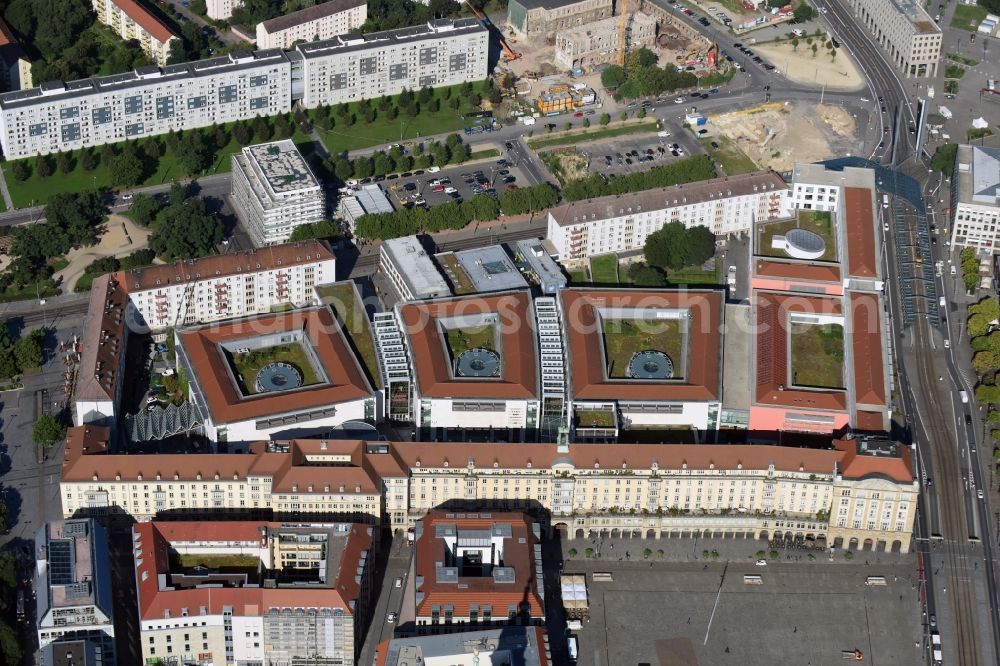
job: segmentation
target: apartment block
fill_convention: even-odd
[[[112,666],[116,663],[115,654],[112,578],[108,539],[106,529],[92,519],[66,519],[45,524],[35,537],[34,546],[36,564],[35,587],[37,594],[36,623],[40,650],[53,654],[55,646],[82,641],[82,652],[100,656],[102,666]]]
[[[512,0],[508,5],[507,23],[519,38],[525,39],[544,40],[554,37],[557,32],[587,25],[613,16],[613,0]]]
[[[259,49],[279,48],[290,49],[296,42],[305,41],[328,40],[337,36],[354,32],[364,24],[367,18],[367,3],[363,0],[329,0],[307,8],[259,23],[256,27],[256,44]]]
[[[137,40],[143,51],[152,62],[161,67],[166,66],[172,42],[181,38],[172,31],[151,11],[135,0],[92,0],[92,5],[100,22],[111,27],[124,41]]]
[[[132,527],[141,651],[144,663],[179,663],[201,666],[223,663],[247,666],[254,664],[309,664],[352,666],[356,659],[373,606],[371,529],[365,525],[348,523],[188,522],[143,522]],[[224,572],[217,563],[231,562]]]
[[[968,145],[959,145],[957,153],[953,180],[951,208],[953,212],[952,244],[974,248],[978,250],[994,253],[1000,250],[1000,149]]]
[[[242,5],[242,0],[206,0],[207,17],[216,20],[225,20],[231,17],[234,9]]]
[[[10,159],[77,149],[182,130],[287,112],[291,106],[291,80],[289,59],[280,50],[236,53],[211,59],[160,68],[152,66],[117,75],[66,82],[57,81],[41,83],[40,87],[0,95],[0,138],[5,156]]]
[[[788,187],[775,172],[759,172],[750,174],[700,181],[669,188],[642,191],[625,195],[616,195],[564,204],[548,211],[547,236],[562,261],[581,260],[596,254],[641,250],[648,236],[670,222],[679,221],[687,227],[705,226],[718,236],[748,231],[755,220],[772,219],[786,216],[788,211]]]
[[[81,361],[74,391],[74,423],[112,424],[118,415],[125,359],[124,351],[130,330],[162,331],[168,328],[268,312],[275,306],[302,306],[312,303],[314,285],[335,281],[335,259],[328,246],[319,241],[305,241],[255,251],[209,257],[112,273],[95,279],[91,289],[89,306],[83,322]]]
[[[296,227],[325,219],[325,195],[321,184],[293,142],[286,139],[281,141],[244,147],[241,152],[232,155],[232,199],[237,213],[256,247],[286,243]]]
[[[414,90],[425,87],[446,86],[485,79],[488,74],[489,31],[474,18],[453,20],[434,20],[422,25],[363,35],[342,35],[330,40],[298,44],[295,57],[301,59],[304,88],[303,105],[309,108],[399,94],[403,89]]]
[[[936,77],[941,54],[943,35],[940,28],[917,0],[849,0],[848,4],[860,21],[872,34],[875,39],[884,49],[893,65],[907,77]]]
[[[879,439],[832,440],[828,447],[809,448],[768,445],[678,444],[530,444],[371,442],[336,440],[300,440],[254,443],[246,453],[130,455],[107,453],[108,429],[85,426],[70,429],[60,487],[64,515],[82,514],[130,517],[143,522],[168,514],[190,516],[190,520],[248,517],[289,521],[341,521],[385,525],[402,534],[431,511],[527,511],[546,530],[563,529],[577,538],[621,532],[651,539],[675,538],[701,530],[728,532],[752,538],[796,536],[818,543],[855,550],[886,549],[909,551],[919,489],[909,447]]]
[[[7,91],[15,91],[31,87],[32,83],[31,68],[31,63],[26,53],[5,21],[0,17],[0,66],[0,90]]]

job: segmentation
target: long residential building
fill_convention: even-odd
[[[136,40],[149,59],[158,66],[166,66],[171,46],[174,41],[179,41],[180,37],[167,27],[159,17],[135,0],[91,0],[99,21],[109,26],[125,40]]]
[[[777,219],[788,214],[788,187],[775,172],[759,172],[745,175],[719,178],[623,195],[615,195],[564,204],[549,211],[547,235],[562,261],[582,259],[598,254],[640,250],[648,236],[670,222],[679,221],[687,227],[704,226],[719,236],[748,231],[755,220]]]
[[[199,519],[248,517],[256,519],[363,522],[405,531],[433,509],[528,511],[548,530],[561,528],[579,539],[591,533],[623,533],[650,538],[668,538],[708,531],[757,538],[797,536],[844,548],[909,550],[919,488],[909,447],[876,439],[833,440],[831,447],[818,449],[768,445],[662,444],[573,444],[567,448],[552,444],[418,443],[306,440],[253,444],[248,453],[128,455],[108,453],[108,429],[83,425],[69,430],[60,491],[64,515],[104,515],[146,521],[168,515]]]
[[[67,519],[45,523],[34,539],[34,557],[36,565],[35,588],[37,592],[36,619],[39,649],[51,655],[53,646],[78,641],[85,642],[85,651],[100,655],[100,665],[112,666],[116,663],[115,652],[112,578],[107,530],[92,519]]]
[[[25,51],[8,25],[0,17],[0,90],[7,91],[15,91],[31,87],[32,83],[31,68],[31,63]]]
[[[329,247],[320,241],[304,241],[248,252],[210,257],[112,273],[95,279],[91,290],[89,307],[83,323],[81,360],[74,392],[74,423],[113,423],[122,392],[127,337],[131,330],[163,331],[168,328],[268,312],[275,306],[302,306],[312,302],[314,285],[335,281],[335,259]]]
[[[353,32],[364,24],[367,18],[367,3],[363,0],[329,0],[307,8],[259,23],[256,27],[256,44],[258,49],[278,48],[291,49],[296,42],[324,40]]]
[[[1000,149],[968,145],[960,145],[957,152],[951,192],[952,197],[951,206],[953,217],[952,241],[954,245],[970,247],[992,253],[1000,251]]]
[[[864,26],[868,28],[876,40],[885,50],[894,66],[907,77],[936,77],[942,49],[943,33],[918,0],[849,0],[848,4]]]
[[[55,81],[42,83],[39,87],[0,95],[0,142],[7,160],[71,150],[182,130],[287,113],[295,102],[314,107],[390,95],[427,86],[444,86],[485,79],[488,73],[488,31],[475,19],[435,20],[423,25],[365,35],[350,34],[323,41],[304,43],[287,53],[279,49],[238,52],[210,59],[163,67],[151,66],[126,73],[67,82]]]
[[[195,522],[142,522],[132,528],[140,640],[143,662],[197,666],[229,663],[234,666],[312,664],[323,666],[353,666],[372,611],[374,596],[371,527],[360,524],[341,523]],[[205,562],[233,562],[230,568],[200,565],[203,557]],[[257,563],[246,568],[248,559]]]

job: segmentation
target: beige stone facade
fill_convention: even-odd
[[[588,68],[605,63],[613,63],[619,46],[620,22],[619,17],[612,17],[579,27],[558,31],[555,36],[555,59],[558,65],[568,68]],[[628,42],[630,48],[652,47],[656,37],[657,25],[655,18],[643,12],[633,12],[628,20],[630,35]]]
[[[512,0],[508,5],[507,23],[517,36],[523,39],[542,40],[554,38],[557,32],[587,25],[613,16],[613,0]]]
[[[875,39],[885,50],[894,66],[907,77],[936,77],[943,39],[942,31],[917,0],[850,0],[849,5],[862,24],[869,29]]]

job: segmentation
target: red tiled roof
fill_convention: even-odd
[[[560,291],[573,400],[655,400],[672,401],[681,400],[702,401],[717,400],[721,394],[720,377],[722,293],[716,290],[636,290],[564,289]],[[666,382],[617,379],[608,379],[598,307],[689,309],[690,316],[688,320],[686,374],[683,380]]]
[[[422,397],[447,398],[530,399],[538,396],[538,366],[534,324],[530,294],[523,291],[407,303],[399,308],[416,373],[416,386]],[[479,379],[452,376],[452,362],[445,338],[438,324],[440,318],[496,313],[499,320],[496,326],[501,364],[501,376],[496,379]]]
[[[92,283],[88,311],[84,318],[81,346],[81,357],[73,400],[80,401],[108,401],[114,398],[119,377],[119,366],[126,347],[125,312],[128,301],[127,292],[113,274],[98,277]]]
[[[789,316],[792,312],[833,315],[842,315],[841,299],[806,295],[798,293],[780,293],[757,291],[753,293],[756,300],[756,349],[755,402],[762,405],[842,411],[846,409],[847,397],[845,391],[833,389],[804,389],[791,386],[788,365],[790,359]]]
[[[840,267],[834,263],[802,262],[758,258],[755,262],[755,275],[759,276],[786,279],[796,281],[821,282],[841,282]]]
[[[341,330],[328,308],[322,307],[259,316],[182,331],[178,336],[203,391],[214,422],[220,424],[327,406],[368,397],[372,390]],[[315,351],[329,382],[288,391],[244,396],[230,377],[228,362],[219,347],[220,343],[248,337],[301,329]]]
[[[348,602],[358,599],[360,587],[354,580],[361,553],[371,547],[371,538],[365,525],[353,524],[337,567],[338,574],[334,586],[327,588],[197,588],[170,590],[159,590],[158,574],[170,571],[168,551],[172,538],[178,535],[183,541],[195,536],[223,542],[228,534],[248,535],[264,527],[278,527],[277,523],[255,522],[241,522],[237,523],[215,522],[205,524],[212,529],[206,530],[193,523],[147,522],[133,524],[133,533],[139,536],[136,542],[136,579],[140,620],[163,619],[167,613],[173,618],[181,617],[184,608],[190,616],[197,616],[203,606],[210,615],[222,614],[224,606],[230,606],[235,616],[261,616],[270,608],[342,608],[346,614],[354,614]]]
[[[852,425],[855,430],[867,432],[884,432],[886,429],[886,414],[883,412],[860,410],[856,410]]]
[[[433,605],[439,605],[443,617],[445,604],[452,604],[456,616],[468,616],[470,605],[478,605],[482,614],[483,604],[491,604],[494,619],[506,618],[509,606],[519,607],[521,603],[528,603],[531,618],[544,618],[543,600],[539,597],[535,577],[534,544],[538,542],[531,529],[532,521],[525,514],[498,512],[474,514],[477,518],[467,517],[459,518],[452,513],[433,511],[421,519],[423,534],[416,540],[414,558],[416,575],[424,579],[415,589],[418,593],[422,592],[425,597],[416,605],[416,615],[430,617]],[[465,529],[489,529],[496,523],[510,524],[512,537],[503,541],[503,565],[514,569],[515,579],[513,583],[496,584],[492,577],[459,577],[458,582],[466,586],[460,590],[457,583],[436,583],[436,563],[443,561],[445,547],[443,539],[435,536],[435,524],[452,524]]]
[[[872,191],[866,188],[846,187],[844,191],[846,248],[847,266],[847,273],[851,276],[865,278],[877,278],[879,273],[874,226]]]
[[[899,456],[881,455],[863,455],[858,452],[858,446],[856,441],[835,441],[835,446],[844,455],[841,464],[841,473],[844,478],[859,480],[868,477],[884,477],[898,483],[908,484],[914,481],[912,454],[908,446],[898,444]]]
[[[144,29],[148,33],[158,41],[165,44],[171,37],[179,37],[165,25],[155,14],[138,2],[134,0],[113,0],[114,4],[121,8],[124,12]]]
[[[854,387],[854,399],[856,403],[871,406],[886,405],[886,386],[884,370],[884,362],[885,356],[882,343],[883,339],[881,327],[881,305],[879,295],[852,291],[849,295],[851,316],[851,357],[853,361]]]

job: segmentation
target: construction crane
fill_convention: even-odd
[[[469,0],[464,1],[474,15],[486,29],[497,35],[501,47],[504,53],[505,59],[508,63],[522,57],[522,54],[511,49],[504,37],[501,30],[497,29],[486,16],[476,9]]]
[[[618,46],[616,54],[616,63],[620,66],[624,67],[628,49],[628,43],[630,35],[631,14],[628,11],[628,0],[620,0],[620,10],[618,30]]]

